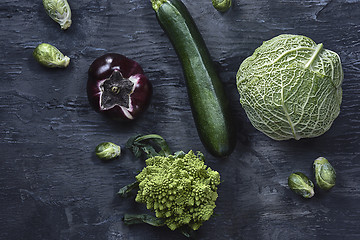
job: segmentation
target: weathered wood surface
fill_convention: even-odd
[[[185,239],[181,235],[164,228],[159,229],[143,225],[128,227],[121,222],[122,214],[126,212],[140,212],[143,208],[129,199],[119,199],[115,194],[120,187],[131,182],[143,163],[126,151],[121,159],[107,163],[98,160],[93,151],[98,143],[108,140],[122,145],[131,136],[138,133],[157,133],[166,138],[173,150],[199,150],[205,152],[196,132],[187,98],[181,67],[174,50],[157,21],[149,1],[81,0],[69,0],[73,15],[73,25],[65,32],[45,14],[41,1],[2,0],[0,4],[0,55],[1,88],[0,93],[0,221],[0,239],[53,240],[108,239]],[[215,11],[210,0],[184,0],[206,42],[230,97],[234,117],[238,123],[238,140],[236,150],[228,159],[219,160],[206,153],[207,164],[221,173],[222,178],[215,216],[200,229],[196,235],[198,239],[360,239],[360,93],[360,0],[268,0],[248,1],[234,0],[232,9],[223,15]],[[327,133],[318,138],[295,141],[278,142],[270,139],[252,127],[239,103],[235,82],[235,75],[240,63],[264,41],[282,33],[303,34],[339,54],[342,60],[345,77],[343,85],[343,101],[340,115]],[[94,112],[89,106],[86,95],[87,68],[95,58],[107,52],[121,53],[139,62],[154,85],[154,95],[149,110],[137,121],[126,125],[113,122]],[[314,198],[305,201],[287,188],[287,175],[296,170],[311,175],[311,163],[318,156],[328,157],[337,171],[337,185],[328,193],[318,192]],[[72,59],[69,67],[61,70],[46,69],[32,59],[32,51],[41,41],[53,44]]]

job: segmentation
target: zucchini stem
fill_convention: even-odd
[[[158,10],[163,3],[167,2],[167,0],[151,0],[152,6],[155,11],[159,11]]]

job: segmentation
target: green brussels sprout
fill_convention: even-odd
[[[121,147],[113,143],[109,142],[102,142],[104,143],[100,143],[95,149],[95,152],[98,157],[103,160],[110,160],[120,156],[121,152]]]
[[[315,179],[317,184],[321,189],[328,190],[332,188],[335,184],[336,178],[336,173],[334,169],[327,159],[323,157],[319,157],[314,161],[313,166],[314,171],[315,175]]]
[[[225,12],[230,9],[230,8],[232,4],[232,0],[212,0],[212,3],[215,9],[221,12]]]
[[[61,29],[65,30],[69,28],[70,27],[72,22],[71,17],[71,10],[67,0],[43,0],[43,4],[47,14],[56,22],[61,26]]]
[[[56,68],[56,67],[60,68],[64,68],[68,66],[70,61],[69,57],[65,56],[55,47],[49,44],[45,43],[40,43],[35,49],[33,53],[34,58],[41,64],[47,67],[52,68]]]
[[[314,196],[314,185],[310,179],[304,174],[300,172],[294,172],[296,173],[292,173],[288,178],[288,185],[292,191],[293,190],[296,194],[300,195],[305,198],[310,198]]]

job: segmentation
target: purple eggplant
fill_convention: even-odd
[[[94,60],[94,61],[90,66],[88,72],[87,93],[90,104],[96,111],[116,120],[131,120],[135,119],[140,115],[148,108],[152,95],[152,84],[144,74],[143,70],[138,63],[120,54],[112,53],[108,53]]]

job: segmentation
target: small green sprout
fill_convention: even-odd
[[[61,29],[65,30],[69,28],[70,27],[72,23],[71,16],[71,10],[67,0],[43,0],[43,4],[47,14],[56,22],[61,26]]]
[[[335,184],[336,178],[336,173],[334,169],[327,159],[323,157],[319,157],[314,161],[313,166],[314,171],[315,175],[315,179],[317,184],[321,189],[328,190],[332,188]]]
[[[64,68],[68,66],[70,61],[70,58],[64,55],[55,47],[49,44],[45,43],[42,43],[37,46],[33,52],[33,55],[36,60],[41,64],[47,67],[52,68]]]
[[[300,172],[294,172],[296,173],[292,173],[288,178],[288,185],[292,191],[293,190],[296,194],[300,195],[305,198],[310,198],[314,196],[314,185],[310,179],[304,174]]]
[[[121,147],[113,143],[109,142],[102,142],[104,143],[100,143],[95,149],[95,152],[98,157],[102,160],[110,160],[120,156],[121,152]]]
[[[229,10],[232,4],[232,0],[212,0],[212,3],[215,9],[221,12],[225,12]]]

